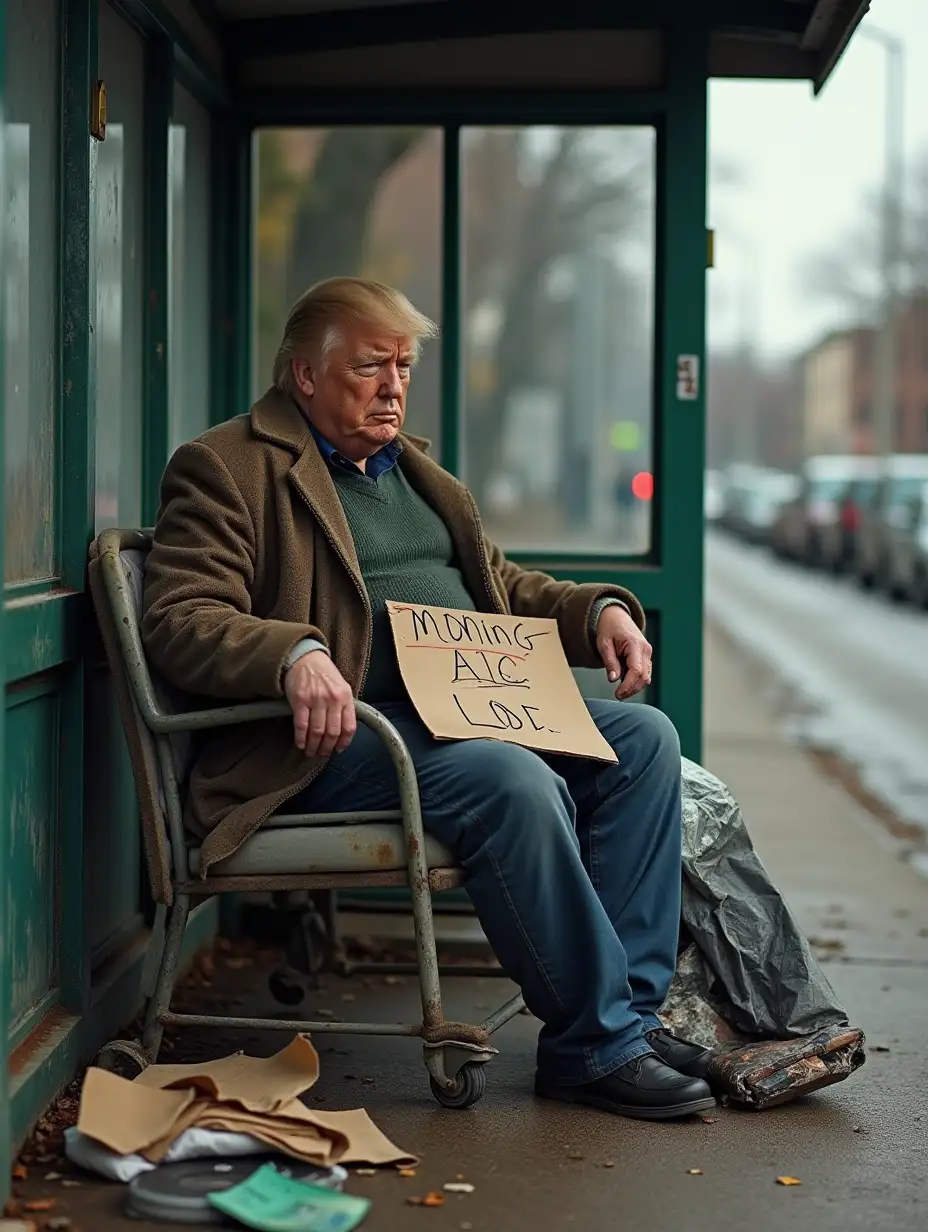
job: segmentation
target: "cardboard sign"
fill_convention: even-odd
[[[402,679],[421,719],[436,739],[498,739],[533,749],[614,762],[618,759],[591,719],[567,662],[554,620],[468,612],[429,606],[387,603]]]

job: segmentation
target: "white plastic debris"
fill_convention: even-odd
[[[183,1132],[172,1144],[162,1162],[171,1163],[200,1158],[240,1158],[252,1155],[265,1155],[268,1151],[267,1144],[247,1134],[217,1131],[194,1127]],[[157,1166],[140,1155],[120,1155],[71,1127],[65,1130],[65,1155],[72,1163],[109,1179],[128,1184],[142,1173],[153,1170]],[[335,1165],[323,1181],[315,1182],[333,1188],[340,1188],[348,1178],[348,1173],[342,1167]]]

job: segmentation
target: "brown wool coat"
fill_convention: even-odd
[[[350,531],[329,471],[296,404],[273,388],[244,415],[220,425],[175,451],[163,478],[161,509],[147,566],[141,630],[150,660],[167,679],[193,697],[245,701],[283,697],[282,668],[289,651],[305,636],[321,639],[356,695],[362,687],[370,651],[371,615]],[[486,540],[472,496],[465,487],[425,455],[425,442],[407,436],[399,464],[409,482],[443,519],[451,533],[460,568],[479,611],[556,618],[568,660],[577,667],[600,665],[588,635],[589,614],[596,599],[609,594],[623,599],[643,628],[644,614],[638,601],[621,587],[558,582],[541,573],[521,569]],[[321,772],[325,759],[308,759],[294,746],[290,721],[274,719],[210,733],[199,750],[189,784],[185,821],[203,839],[201,871],[233,852],[272,814]]]

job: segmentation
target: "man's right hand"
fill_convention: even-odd
[[[354,700],[350,687],[325,651],[317,650],[305,654],[284,675],[284,691],[293,712],[295,744],[309,757],[330,755],[333,751],[341,752],[348,747],[356,731]]]

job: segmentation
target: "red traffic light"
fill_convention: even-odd
[[[654,480],[653,475],[649,472],[643,471],[637,473],[632,480],[631,485],[633,494],[638,500],[645,501],[649,501],[653,498],[654,488]]]

